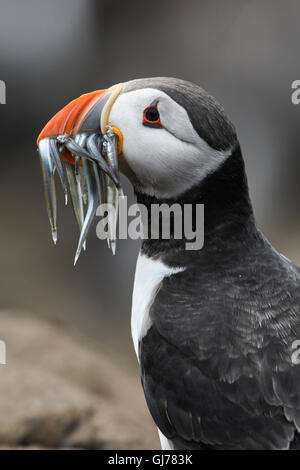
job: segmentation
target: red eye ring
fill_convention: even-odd
[[[150,127],[159,128],[163,127],[162,126],[158,109],[158,101],[156,101],[146,108],[145,109],[143,113],[143,125]]]

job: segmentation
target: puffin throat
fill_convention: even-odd
[[[186,205],[190,205],[192,212],[192,229],[196,231],[196,207],[200,204],[204,204],[204,246],[199,250],[186,252],[188,256],[199,256],[202,252],[210,253],[226,249],[226,241],[234,236],[237,246],[249,238],[257,238],[257,231],[250,199],[246,174],[240,147],[239,145],[219,168],[207,176],[203,181],[189,189],[176,199],[160,199],[137,192],[136,193],[138,203],[147,207],[148,218],[144,223],[148,224],[148,233],[150,233],[151,219],[151,206],[165,204],[170,207],[174,204],[179,204],[184,212]],[[183,233],[182,239],[174,239],[174,231],[175,221],[171,214],[170,221],[170,239],[163,239],[161,229],[157,239],[148,238],[142,242],[142,251],[150,256],[154,256],[160,254],[164,256],[175,250],[176,253],[185,252],[187,240]]]

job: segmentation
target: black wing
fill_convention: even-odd
[[[152,326],[140,344],[141,373],[143,386],[147,403],[154,420],[164,435],[172,440],[176,449],[286,449],[299,447],[300,411],[300,366],[292,362],[293,342],[300,339],[300,295],[299,270],[288,261],[267,247],[267,252],[250,260],[245,260],[245,264],[253,267],[245,273],[240,263],[232,264],[230,271],[224,272],[222,268],[202,271],[195,267],[165,279],[151,309]]]

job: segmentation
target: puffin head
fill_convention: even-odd
[[[100,90],[83,95],[70,103],[52,118],[42,131],[37,141],[41,157],[48,204],[48,211],[53,233],[56,229],[54,217],[53,184],[51,178],[56,167],[66,194],[69,187],[74,207],[80,205],[76,183],[72,179],[70,165],[79,173],[83,166],[89,197],[93,196],[104,174],[107,186],[119,190],[120,185],[118,174],[119,169],[129,178],[136,192],[160,199],[177,199],[192,187],[200,184],[210,175],[217,171],[232,154],[238,143],[235,130],[219,103],[200,87],[189,82],[172,78],[150,78],[134,80],[116,85],[106,90]],[[82,214],[80,223],[82,228],[84,222]],[[91,180],[95,180],[93,189]]]
[[[120,130],[123,136],[122,154],[119,160],[121,167],[138,191],[159,198],[175,198],[194,185],[202,181],[210,173],[216,170],[232,152],[237,142],[235,130],[221,107],[215,99],[198,86],[182,80],[170,78],[152,78],[131,81],[124,84],[122,91],[112,106],[109,117],[109,124]]]

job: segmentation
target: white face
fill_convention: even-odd
[[[214,150],[197,134],[192,125],[185,109],[163,92],[153,88],[145,88],[128,92],[120,95],[115,102],[111,110],[109,118],[109,124],[120,129],[123,135],[123,147],[120,159],[124,158],[139,181],[135,185],[138,191],[161,198],[175,198],[205,178],[208,173],[212,172],[231,154],[230,150],[223,152]],[[143,111],[156,100],[162,127],[158,128],[143,126]]]

